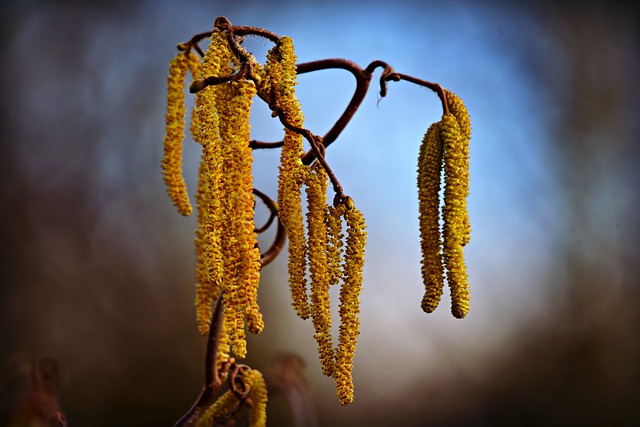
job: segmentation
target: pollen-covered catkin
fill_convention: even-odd
[[[185,82],[189,59],[185,53],[181,52],[171,60],[168,79],[166,123],[166,132],[164,140],[164,156],[162,162],[163,175],[168,194],[181,215],[188,216],[192,213],[192,207],[188,196],[185,182],[182,171],[182,160],[185,119],[185,98],[184,94]]]
[[[268,397],[266,384],[262,375],[258,370],[251,370],[246,375],[246,380],[250,385],[250,392],[249,396],[252,402],[249,417],[249,423],[250,427],[265,427],[267,417],[266,408]]]
[[[328,275],[330,285],[335,285],[339,283],[341,279],[341,275],[343,246],[342,219],[342,212],[337,208],[344,205],[338,205],[338,207],[331,206],[327,206],[325,213],[325,220],[327,232],[327,246],[326,250]]]
[[[468,111],[464,103],[457,95],[450,91],[446,91],[447,103],[450,112],[455,117],[459,127],[462,139],[461,150],[462,157],[460,162],[463,171],[469,172],[469,158],[470,154],[469,147],[471,135],[471,123]],[[465,245],[470,241],[471,229],[468,213],[464,219],[463,223],[465,228],[463,236],[463,245]],[[465,206],[464,210],[468,212],[466,199],[469,193],[468,182],[467,178],[467,185],[464,190],[466,194],[464,200]]]
[[[422,258],[422,275],[425,288],[425,292],[421,305],[422,309],[428,313],[433,312],[438,305],[442,296],[444,284],[442,258],[442,242],[439,219],[441,178],[443,155],[441,135],[441,124],[438,122],[431,125],[425,134],[420,149],[418,164],[418,180],[419,218]]]
[[[308,204],[307,215],[308,240],[307,253],[311,285],[311,316],[315,331],[314,338],[316,339],[323,373],[328,376],[332,376],[334,356],[331,334],[331,317],[329,293],[329,283],[327,253],[327,227],[325,221],[325,214],[327,207],[327,194],[328,178],[326,172],[319,162],[315,162],[308,175],[306,191]]]
[[[197,54],[189,51],[187,64],[189,69],[192,76],[192,81],[198,78],[199,74],[200,64],[200,59]],[[194,105],[191,110],[190,119],[190,124],[189,129],[192,136],[199,133],[199,126],[197,110],[197,106]]]
[[[250,309],[257,307],[257,291],[260,274],[260,258],[254,221],[254,203],[252,175],[253,152],[249,146],[250,134],[250,116],[252,101],[256,91],[254,83],[247,79],[220,86],[224,89],[219,98],[220,104],[218,110],[224,119],[220,124],[220,135],[222,142],[222,181],[223,197],[221,201],[223,224],[221,239],[226,284],[223,299],[225,306],[225,324],[229,326],[229,331],[233,352],[239,357],[246,357],[245,316]],[[259,332],[255,323],[250,329]]]
[[[223,290],[223,258],[221,248],[221,236],[222,224],[221,209],[222,189],[221,185],[222,173],[221,146],[219,129],[220,125],[220,117],[218,113],[218,96],[221,90],[220,85],[206,87],[195,94],[196,118],[192,125],[192,135],[195,141],[202,145],[202,155],[199,172],[198,190],[196,196],[198,212],[198,224],[195,241],[197,261],[196,274],[196,307],[198,330],[203,335],[207,335],[212,312],[212,303]],[[218,30],[213,30],[209,44],[198,71],[198,78],[202,79],[207,77],[231,73],[229,65],[231,53],[228,48],[225,35]]]
[[[447,279],[451,294],[452,314],[458,318],[464,318],[469,309],[469,292],[468,281],[463,249],[468,230],[467,225],[467,218],[466,199],[468,192],[468,169],[465,169],[464,147],[465,141],[454,115],[450,114],[445,114],[442,119],[442,138],[444,149],[444,161],[445,183],[443,215],[443,225],[444,261],[447,272]]]
[[[360,304],[359,296],[362,288],[364,260],[364,254],[366,243],[366,227],[363,215],[355,206],[350,198],[347,198],[344,216],[347,228],[346,247],[344,263],[343,282],[340,292],[340,306],[339,311],[341,322],[339,332],[339,340],[336,357],[334,376],[336,383],[336,392],[341,404],[346,405],[352,402],[354,389],[352,375],[353,364],[360,324],[359,320]]]
[[[231,390],[228,390],[218,398],[214,404],[209,407],[195,423],[195,427],[209,427],[216,424],[216,419],[226,417],[236,409],[240,403],[240,401]]]
[[[279,217],[289,239],[288,248],[289,257],[288,264],[289,281],[292,298],[292,304],[299,316],[304,319],[308,318],[310,313],[305,274],[306,264],[306,247],[301,200],[301,190],[308,173],[308,167],[302,164],[301,158],[303,154],[303,136],[285,127],[285,133],[280,161],[278,181],[278,195]],[[296,57],[291,39],[283,36],[274,48],[270,50],[264,69],[265,75],[261,90],[269,92],[261,94],[273,103],[272,107],[281,109],[287,121],[293,126],[302,127],[304,118],[298,101],[295,94],[296,76]]]

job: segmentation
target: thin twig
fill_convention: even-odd
[[[216,396],[222,384],[221,375],[225,373],[219,371],[217,361],[217,356],[219,348],[219,342],[223,324],[224,310],[222,302],[222,295],[220,295],[216,302],[209,331],[205,355],[205,383],[199,396],[194,404],[187,413],[174,424],[174,427],[192,426],[198,421],[206,410],[215,402]]]
[[[253,149],[266,149],[279,148],[283,146],[284,145],[284,141],[269,142],[265,142],[256,140],[251,140],[249,144],[249,147]]]
[[[444,89],[441,85],[414,77],[406,74],[398,73],[393,72],[387,75],[385,81],[398,81],[402,80],[410,82],[430,89],[436,93],[440,99],[442,104],[443,114],[448,114],[449,112],[448,106],[447,104],[446,93]]]
[[[254,188],[253,190],[254,194],[262,200],[268,208],[270,212],[270,217],[266,224],[263,227],[256,229],[256,233],[261,233],[270,227],[273,221],[277,219],[276,235],[273,242],[267,251],[261,254],[260,263],[261,261],[261,268],[264,267],[270,263],[280,254],[284,247],[286,240],[286,234],[278,216],[278,208],[276,202],[261,191]]]

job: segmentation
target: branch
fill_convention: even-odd
[[[219,340],[223,325],[224,309],[222,302],[222,293],[217,299],[212,317],[206,349],[205,356],[205,383],[202,391],[194,404],[189,411],[174,424],[174,427],[193,426],[208,408],[215,402],[217,394],[222,384],[222,376],[227,373],[225,370],[219,371],[217,361],[217,356],[219,348]]]
[[[278,210],[277,205],[274,200],[273,200],[265,194],[254,188],[253,191],[255,195],[261,199],[270,210],[270,217],[266,224],[256,230],[257,234],[267,230],[276,218],[278,218],[277,225],[276,235],[272,244],[265,253],[261,253],[261,257],[260,259],[262,267],[264,267],[273,261],[280,253],[283,249],[286,241],[286,234],[278,216]]]

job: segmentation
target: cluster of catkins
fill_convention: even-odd
[[[342,405],[353,401],[352,365],[359,328],[359,304],[366,238],[364,218],[350,197],[336,197],[331,205],[327,202],[328,174],[319,161],[303,165],[303,135],[293,129],[302,129],[304,119],[295,94],[296,76],[296,59],[291,38],[281,37],[269,53],[265,64],[261,65],[238,45],[231,46],[223,28],[215,28],[202,60],[188,49],[184,49],[172,60],[168,80],[168,105],[166,119],[165,153],[162,165],[167,192],[180,213],[189,216],[192,210],[182,172],[182,148],[186,111],[184,97],[186,75],[189,70],[195,79],[190,88],[197,88],[195,107],[191,113],[190,129],[193,139],[203,146],[196,199],[198,220],[195,242],[197,259],[196,282],[197,327],[205,335],[209,330],[213,303],[222,295],[224,307],[224,325],[221,332],[218,362],[223,363],[231,357],[246,357],[245,328],[253,333],[261,332],[264,325],[257,301],[261,259],[255,228],[249,117],[253,98],[257,94],[286,120],[278,179],[278,216],[289,240],[289,280],[294,307],[300,318],[312,318],[323,372],[335,379],[337,394]],[[330,333],[331,323],[329,289],[331,285],[340,285],[340,324],[338,342],[335,346]],[[203,82],[208,78],[230,76],[245,70],[242,78],[233,78],[210,85]],[[303,192],[306,192],[307,210],[305,221],[302,206]]]

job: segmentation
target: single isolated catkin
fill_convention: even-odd
[[[190,60],[187,54],[180,52],[171,60],[168,79],[166,125],[166,132],[164,142],[164,156],[161,164],[163,172],[164,181],[167,188],[167,192],[180,214],[188,217],[192,212],[192,207],[188,196],[185,182],[182,171],[182,159],[185,122],[185,97],[184,93],[186,76]]]

